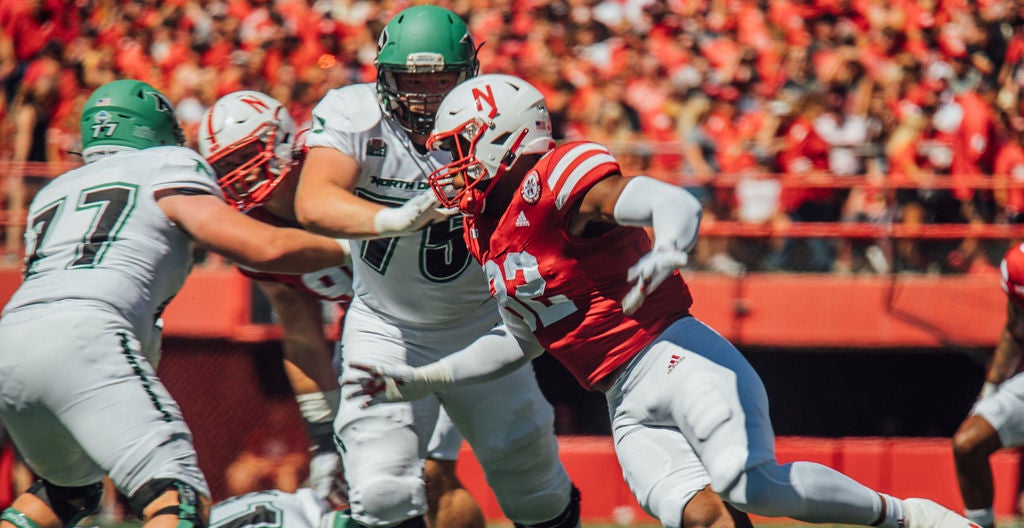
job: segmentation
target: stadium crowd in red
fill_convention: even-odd
[[[1024,80],[1024,7],[1010,0],[574,0],[548,1],[457,0],[437,2],[463,15],[479,43],[482,72],[518,74],[544,91],[561,138],[583,137],[610,145],[629,174],[643,172],[690,187],[707,205],[706,219],[734,219],[751,223],[856,221],[921,223],[1018,222],[1024,219],[1024,187],[1004,189],[997,182],[1024,180],[1024,117],[1020,101]],[[172,99],[194,146],[197,123],[206,108],[221,95],[243,88],[261,90],[285,102],[300,123],[329,88],[374,80],[375,39],[384,21],[410,2],[353,0],[235,0],[204,2],[192,0],[30,0],[0,4],[0,160],[53,161],[75,159],[79,108],[90,90],[111,79],[131,76],[157,86]],[[724,271],[752,268],[825,271],[851,265],[834,241],[809,239],[785,242],[755,261],[735,262],[724,247],[705,249],[696,261]],[[896,267],[906,270],[968,271],[987,262],[976,240],[957,240],[898,247]],[[778,185],[781,177],[821,182],[853,176],[852,183],[813,188]],[[913,186],[890,193],[884,182],[904,181]],[[793,259],[796,242],[801,244],[799,263]]]

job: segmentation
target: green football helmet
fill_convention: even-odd
[[[185,140],[183,132],[176,118],[172,104],[164,95],[147,83],[136,80],[126,79],[112,81],[101,86],[94,91],[85,104],[81,116],[80,129],[82,141],[83,156],[88,157],[89,151],[101,150],[96,147],[116,147],[140,149],[166,145],[183,145]]]
[[[445,94],[432,94],[400,92],[395,77],[395,73],[428,74],[447,72],[458,72],[457,83],[476,75],[478,71],[477,48],[466,24],[458,15],[447,9],[432,5],[418,5],[402,10],[388,22],[379,35],[376,61],[378,98],[384,113],[393,118],[408,132],[427,135],[431,132],[436,109]],[[415,107],[421,111],[414,111],[409,107]]]

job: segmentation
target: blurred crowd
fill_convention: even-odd
[[[922,224],[1021,223],[1024,215],[1024,167],[1024,116],[1020,100],[1024,81],[1024,6],[1012,0],[444,0],[436,2],[461,14],[477,39],[482,72],[518,74],[545,92],[559,139],[589,139],[607,144],[617,153],[626,173],[646,173],[690,188],[705,203],[705,222],[729,220],[753,224],[784,225],[789,222],[850,222]],[[375,79],[376,36],[388,18],[411,2],[348,0],[26,0],[0,3],[0,161],[69,161],[77,149],[78,110],[92,89],[114,78],[133,77],[155,85],[171,98],[193,145],[202,113],[220,96],[239,89],[259,89],[286,103],[298,122],[308,121],[311,108],[331,88]],[[749,242],[711,236],[698,250],[697,265],[728,272],[771,269],[818,271],[854,270],[963,272],[990,268],[991,259],[979,240],[965,239],[899,243],[882,255],[878,245],[803,237],[768,241],[762,251],[740,251]]]

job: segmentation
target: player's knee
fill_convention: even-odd
[[[663,526],[674,528],[678,527],[695,528],[733,528],[734,524],[732,518],[721,499],[709,488],[704,488],[693,497],[684,507],[681,516],[682,524],[678,520],[672,519],[662,521]]]
[[[967,419],[956,432],[952,438],[952,446],[955,459],[962,462],[974,459],[982,459],[986,458],[1002,446],[996,431],[982,418],[976,415]]]
[[[509,458],[495,464],[485,465],[489,482],[497,497],[503,511],[509,519],[530,525],[557,517],[566,505],[566,490],[567,476],[561,473],[562,467],[557,461],[553,464],[542,456],[515,456],[510,454]]]
[[[149,481],[145,484],[128,499],[133,509],[141,518],[148,521],[158,516],[173,515],[178,519],[177,528],[205,528],[208,522],[209,510],[209,499],[189,484],[175,479],[162,478]]]
[[[746,450],[739,448],[727,448],[704,460],[706,468],[710,477],[711,486],[714,491],[721,495],[726,491],[734,487],[747,470],[747,464],[748,454]]]
[[[58,486],[43,480],[34,483],[27,491],[41,500],[51,509],[64,526],[74,526],[83,518],[98,511],[103,493],[103,484],[98,482],[87,486],[71,487]],[[15,522],[17,515],[9,519],[5,511],[4,520]]]
[[[423,482],[418,478],[406,476],[383,475],[375,478],[364,484],[358,507],[360,515],[360,523],[374,526],[396,526],[417,516],[421,516],[426,510],[425,498],[423,490]]]

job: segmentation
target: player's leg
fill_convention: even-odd
[[[61,409],[61,420],[75,436],[91,458],[106,471],[114,485],[127,497],[134,511],[143,521],[146,528],[176,527],[185,528],[201,528],[207,525],[210,503],[208,486],[198,464],[198,458],[192,443],[192,435],[177,405],[139,349],[139,343],[126,330],[110,327],[105,329],[103,336],[114,335],[115,339],[109,344],[101,336],[94,339],[103,347],[92,347],[86,358],[96,363],[107,357],[115,358],[105,371],[107,378],[104,385],[79,390],[80,400]],[[117,349],[109,350],[114,342]]]
[[[38,479],[29,485],[0,516],[0,525],[4,528],[57,528],[74,523],[98,508],[104,472],[84,451],[73,434],[62,425],[58,417],[46,403],[50,400],[72,400],[79,387],[79,382],[88,387],[103,381],[94,370],[79,371],[83,366],[77,357],[64,358],[68,351],[79,345],[62,332],[53,332],[53,328],[58,328],[68,320],[57,317],[46,320],[40,317],[41,311],[27,314],[13,313],[0,322],[0,359],[0,416],[14,444]]]
[[[115,484],[129,496],[152,479],[167,475],[180,479],[208,495],[191,443],[191,436],[175,404],[140,351],[139,341],[118,323],[101,317],[91,317],[79,310],[72,314],[49,313],[46,317],[10,318],[0,331],[0,343],[32,344],[31,356],[36,362],[13,361],[0,355],[0,370],[11,375],[1,383],[4,393],[0,400],[0,415],[33,471],[42,478],[16,503],[29,511],[9,510],[5,516],[11,524],[53,523],[54,517],[34,518],[30,515],[50,509],[60,525],[70,525],[96,510],[100,503],[103,476],[108,473]],[[63,332],[52,332],[52,328],[61,328]]]
[[[749,522],[745,514],[739,513],[742,524],[737,524],[723,502],[710,487],[710,478],[686,439],[677,429],[666,427],[650,427],[635,422],[630,415],[616,412],[614,404],[615,393],[611,391],[609,401],[614,419],[612,425],[615,449],[626,481],[642,508],[667,528],[731,528],[738,526],[749,528]]]
[[[989,457],[1002,447],[1014,447],[1024,444],[1024,375],[1019,374],[1002,383],[997,392],[978,402],[953,436],[953,450],[960,490],[965,506],[965,513],[968,519],[984,527],[991,528],[994,524],[994,486]]]
[[[457,461],[453,459],[438,459],[428,458],[425,464],[424,475],[428,506],[426,521],[428,528],[438,527],[467,528],[483,528],[486,524],[483,514],[473,496],[463,487],[456,474],[455,470]]]
[[[132,506],[144,523],[144,528],[205,528],[209,517],[210,499],[190,484],[174,478],[158,478],[149,481],[129,497]]]
[[[442,407],[428,445],[427,459],[424,468],[424,477],[428,507],[426,519],[428,527],[447,528],[483,528],[486,524],[483,514],[473,496],[463,487],[456,474],[457,457],[463,441],[462,437]]]
[[[774,457],[774,436],[771,426],[766,392],[758,375],[736,348],[714,331],[694,318],[685,318],[668,329],[635,364],[618,387],[625,397],[621,406],[638,415],[649,413],[651,425],[661,425],[666,419],[677,425],[694,448],[710,475],[712,488],[726,500],[743,511],[766,516],[784,516],[808,522],[877,525],[889,528],[905,525],[915,528],[935,526],[968,527],[967,520],[932,502],[918,499],[903,501],[877,493],[839,472],[819,464],[804,462],[780,465]]]
[[[349,502],[353,519],[361,525],[378,527],[403,526],[423,526],[427,506],[422,473],[427,441],[436,421],[439,404],[434,396],[411,403],[381,404],[363,408],[358,402],[342,398],[335,426],[341,450],[345,475],[349,488]],[[342,378],[362,376],[361,371],[348,367],[348,363],[374,363],[405,362],[408,352],[404,331],[381,320],[357,299],[348,310],[342,335]]]
[[[320,299],[286,284],[268,281],[255,281],[269,301],[282,326],[283,336],[284,369],[305,423],[310,444],[309,485],[320,497],[328,499],[340,468],[340,458],[333,440],[333,422],[336,415],[340,398],[336,373],[332,362],[333,348],[327,340],[323,330],[323,306]]]
[[[507,376],[491,381],[443,391],[440,396],[450,417],[470,444],[506,516],[516,524],[525,526],[570,527],[579,524],[579,498],[559,458],[553,423],[553,409],[541,393],[531,366],[527,365]],[[461,348],[478,339],[486,339],[488,348],[519,345],[507,331],[495,331],[494,319],[470,322],[460,329],[461,336],[449,335],[444,342],[435,343],[436,350],[444,350],[446,354]]]

